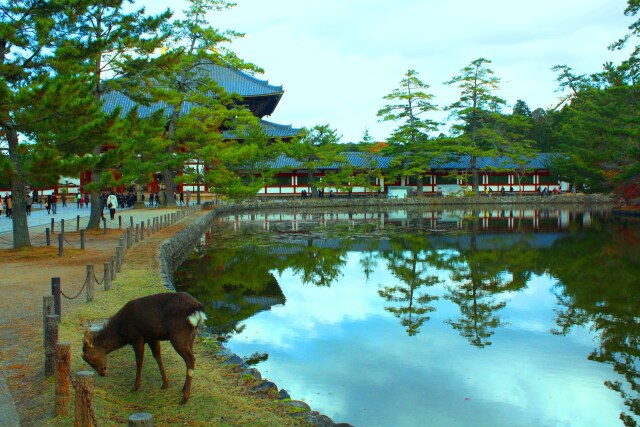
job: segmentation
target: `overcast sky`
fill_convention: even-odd
[[[578,74],[598,72],[605,61],[623,59],[623,54],[607,50],[607,46],[621,37],[633,19],[623,16],[627,0],[540,0],[533,2],[506,0],[473,1],[469,0],[236,0],[237,6],[229,11],[212,15],[211,25],[219,29],[230,29],[246,33],[245,37],[229,46],[242,58],[263,68],[266,72],[260,78],[284,87],[285,93],[275,113],[268,120],[297,127],[311,127],[317,124],[328,124],[343,136],[342,142],[358,142],[367,128],[375,140],[385,140],[395,125],[379,123],[375,113],[386,104],[382,97],[394,90],[408,69],[416,69],[421,80],[429,85],[439,107],[455,102],[459,93],[455,88],[442,85],[472,61],[482,57],[492,61],[490,67],[502,81],[500,93],[510,107],[520,98],[532,108],[547,108],[557,103],[555,74],[549,69],[556,64],[569,65]],[[163,2],[147,0],[149,11],[157,11],[163,6],[178,12],[186,8],[183,0]]]

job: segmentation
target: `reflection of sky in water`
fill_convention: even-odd
[[[555,325],[553,307],[556,301],[550,289],[554,283],[547,277],[534,277],[520,293],[503,293],[509,304],[498,313],[505,325],[489,338],[493,345],[480,349],[472,346],[445,322],[459,317],[459,307],[441,298],[434,303],[438,308],[415,336],[409,337],[398,319],[383,309],[388,303],[376,293],[380,285],[397,285],[381,260],[368,282],[362,272],[359,253],[349,253],[341,277],[328,289],[303,284],[288,270],[276,277],[287,299],[286,305],[276,306],[245,321],[246,331],[230,340],[229,347],[243,357],[258,351],[269,353],[269,359],[258,366],[263,375],[289,391],[294,399],[300,399],[334,419],[362,426],[601,426],[621,425],[617,415],[624,410],[623,403],[616,393],[607,389],[602,382],[614,377],[610,366],[589,361],[587,356],[597,344],[585,329],[575,328],[565,338],[548,333]],[[442,287],[429,288],[432,295],[443,295]]]

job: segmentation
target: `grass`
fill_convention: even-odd
[[[136,392],[131,391],[135,375],[135,360],[132,348],[128,346],[109,354],[109,375],[105,377],[94,374],[94,409],[98,426],[125,425],[130,415],[141,412],[152,413],[156,426],[291,426],[308,425],[302,419],[290,416],[296,411],[272,397],[258,397],[249,392],[252,380],[214,357],[218,345],[209,338],[198,338],[195,345],[196,365],[190,401],[185,405],[179,405],[186,369],[183,361],[167,341],[162,343],[164,365],[171,384],[167,390],[160,389],[161,381],[159,370],[150,350],[146,347],[141,389]],[[83,305],[63,317],[59,332],[59,341],[71,343],[72,360],[71,371],[74,376],[77,371],[92,370],[81,358],[81,347],[84,328],[87,322],[104,319],[112,315],[129,300],[151,294],[165,291],[158,274],[143,267],[127,265],[114,282],[110,291],[98,293],[94,301]],[[67,426],[73,424],[74,415],[74,393],[72,389],[71,404],[71,416],[53,418],[48,425]],[[49,388],[53,394],[53,379],[48,379],[52,384]]]

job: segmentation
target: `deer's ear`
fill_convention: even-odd
[[[93,346],[93,337],[89,331],[85,331],[84,334],[84,346],[87,348],[92,348]]]

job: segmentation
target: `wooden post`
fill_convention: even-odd
[[[103,234],[107,234],[107,221],[105,217],[102,221],[103,221]]]
[[[130,227],[133,227],[134,225],[134,221],[133,216],[130,216]]]
[[[61,284],[60,277],[51,277],[51,290],[54,301],[54,312],[51,314],[58,314],[61,318]]]
[[[86,302],[90,302],[94,300],[95,296],[94,277],[94,265],[87,265],[86,268],[86,279],[85,277],[86,283]]]
[[[130,416],[128,422],[128,427],[153,427],[153,418],[152,414],[148,413],[137,413]]]
[[[111,264],[111,280],[115,280],[116,276],[116,256],[111,256],[110,262]]]
[[[53,218],[51,218],[51,232],[54,233],[55,227],[54,228],[55,223],[55,219]]]
[[[64,219],[61,219],[60,222],[60,234],[64,234],[65,230],[65,223]]]
[[[119,244],[116,248],[116,272],[119,273],[121,272],[122,256],[122,246],[120,245]]]
[[[118,215],[118,219],[119,227],[120,231],[122,228],[122,216],[120,215]]]
[[[111,286],[111,263],[109,262],[104,262],[103,266],[104,270],[103,281],[104,286],[104,290],[110,290]]]
[[[93,418],[93,372],[89,371],[81,371],[76,373],[75,415],[74,427],[94,427]]]
[[[85,230],[81,230],[80,233],[80,246],[81,250],[84,250],[85,248]]]
[[[58,234],[58,246],[59,244],[58,253],[59,257],[61,257],[63,256],[64,248],[63,234]]]
[[[55,383],[55,416],[64,416],[69,415],[70,409],[70,377],[69,377],[71,357],[71,345],[66,342],[59,342],[56,350]]]
[[[51,240],[50,229],[48,228],[45,229],[45,234],[46,246],[51,246]]]
[[[77,215],[76,221],[77,223],[77,231],[80,231],[80,215]]]
[[[147,238],[149,238],[150,234],[150,219],[147,219],[147,223],[146,228]]]
[[[144,240],[145,226],[145,225],[144,221],[141,221],[140,226],[140,239],[141,241]]]
[[[44,295],[43,298],[43,346],[46,345],[46,317],[49,315],[54,315],[55,313],[54,299],[53,295]]]
[[[139,235],[140,229],[138,224],[136,224],[135,227],[135,239],[134,241],[136,244],[139,240]]]
[[[56,347],[58,339],[58,325],[60,317],[56,315],[47,315],[45,319],[45,376],[50,376],[54,374],[55,368],[55,359]]]

